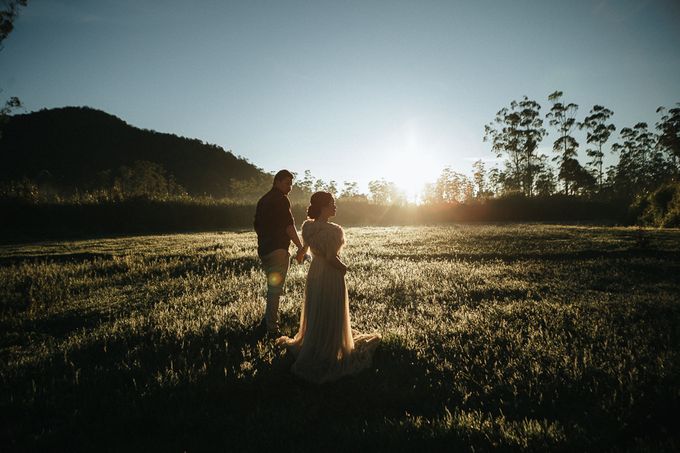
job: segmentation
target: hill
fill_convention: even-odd
[[[65,107],[39,111],[10,117],[0,138],[0,181],[18,180],[23,178],[48,180],[51,184],[62,190],[87,189],[105,186],[122,167],[131,167],[135,162],[143,161],[156,163],[191,195],[210,195],[216,197],[229,196],[229,179],[245,180],[264,177],[264,171],[218,146],[204,143],[199,140],[134,127],[117,117],[102,111],[86,107]]]

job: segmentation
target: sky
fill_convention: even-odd
[[[657,120],[656,107],[680,103],[680,2],[676,0],[577,0],[371,1],[330,1],[110,0],[29,0],[0,52],[0,100],[18,95],[26,112],[64,106],[88,106],[114,114],[134,126],[194,138],[226,148],[269,172],[287,168],[301,175],[307,169],[323,180],[356,181],[365,192],[368,181],[382,178],[398,183],[413,200],[424,184],[435,180],[445,166],[469,175],[473,161],[483,159],[489,167],[498,164],[489,143],[483,143],[484,125],[492,121],[497,111],[525,95],[541,103],[543,115],[551,108],[547,96],[555,90],[564,91],[564,101],[579,104],[578,121],[597,103],[614,110],[613,120],[619,129],[645,120],[652,126]],[[557,134],[550,133],[541,144],[538,151],[549,154]],[[584,135],[577,132],[582,163],[586,163]]]

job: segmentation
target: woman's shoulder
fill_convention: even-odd
[[[331,222],[327,222],[317,221],[313,219],[306,219],[302,224],[301,228],[304,230],[307,229],[317,229],[321,230],[325,229],[329,229],[342,232],[343,230],[341,226],[335,223]]]
[[[323,230],[323,226],[321,222],[317,222],[313,219],[308,219],[303,222],[301,227],[303,238],[310,239],[319,235]]]
[[[327,222],[328,225],[334,230],[339,233],[344,233],[344,231],[342,227],[338,224],[331,222]]]
[[[344,231],[341,226],[335,223],[328,222],[329,226],[331,230],[331,235],[336,246],[341,247],[345,242]]]
[[[337,242],[335,241],[344,242],[344,233],[342,228],[337,224],[330,222],[319,222],[312,219],[306,219],[302,225],[302,230],[303,238],[309,242],[312,241],[328,241]]]

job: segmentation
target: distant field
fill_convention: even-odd
[[[255,234],[236,232],[150,236],[0,246],[0,440],[3,450],[140,450],[159,451],[246,450],[267,448],[271,451],[356,449],[392,450],[426,448],[613,450],[672,450],[680,448],[676,420],[680,405],[680,231],[520,224],[499,226],[348,228],[344,257],[349,266],[348,281],[353,327],[360,331],[380,331],[384,337],[371,371],[320,388],[297,380],[288,371],[292,360],[255,331],[264,309],[264,282],[256,257]],[[282,311],[284,332],[292,334],[297,326],[306,266],[292,266]]]

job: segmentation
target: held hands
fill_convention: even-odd
[[[295,258],[295,259],[298,264],[302,264],[304,262],[306,255],[305,248],[303,247],[299,248],[298,249]]]
[[[329,264],[337,269],[344,275],[347,273],[348,267],[341,261],[337,255],[328,255],[327,257],[323,257],[328,261]],[[298,264],[301,264],[305,261],[311,261],[311,256],[306,253],[307,247],[297,248],[295,259]]]

